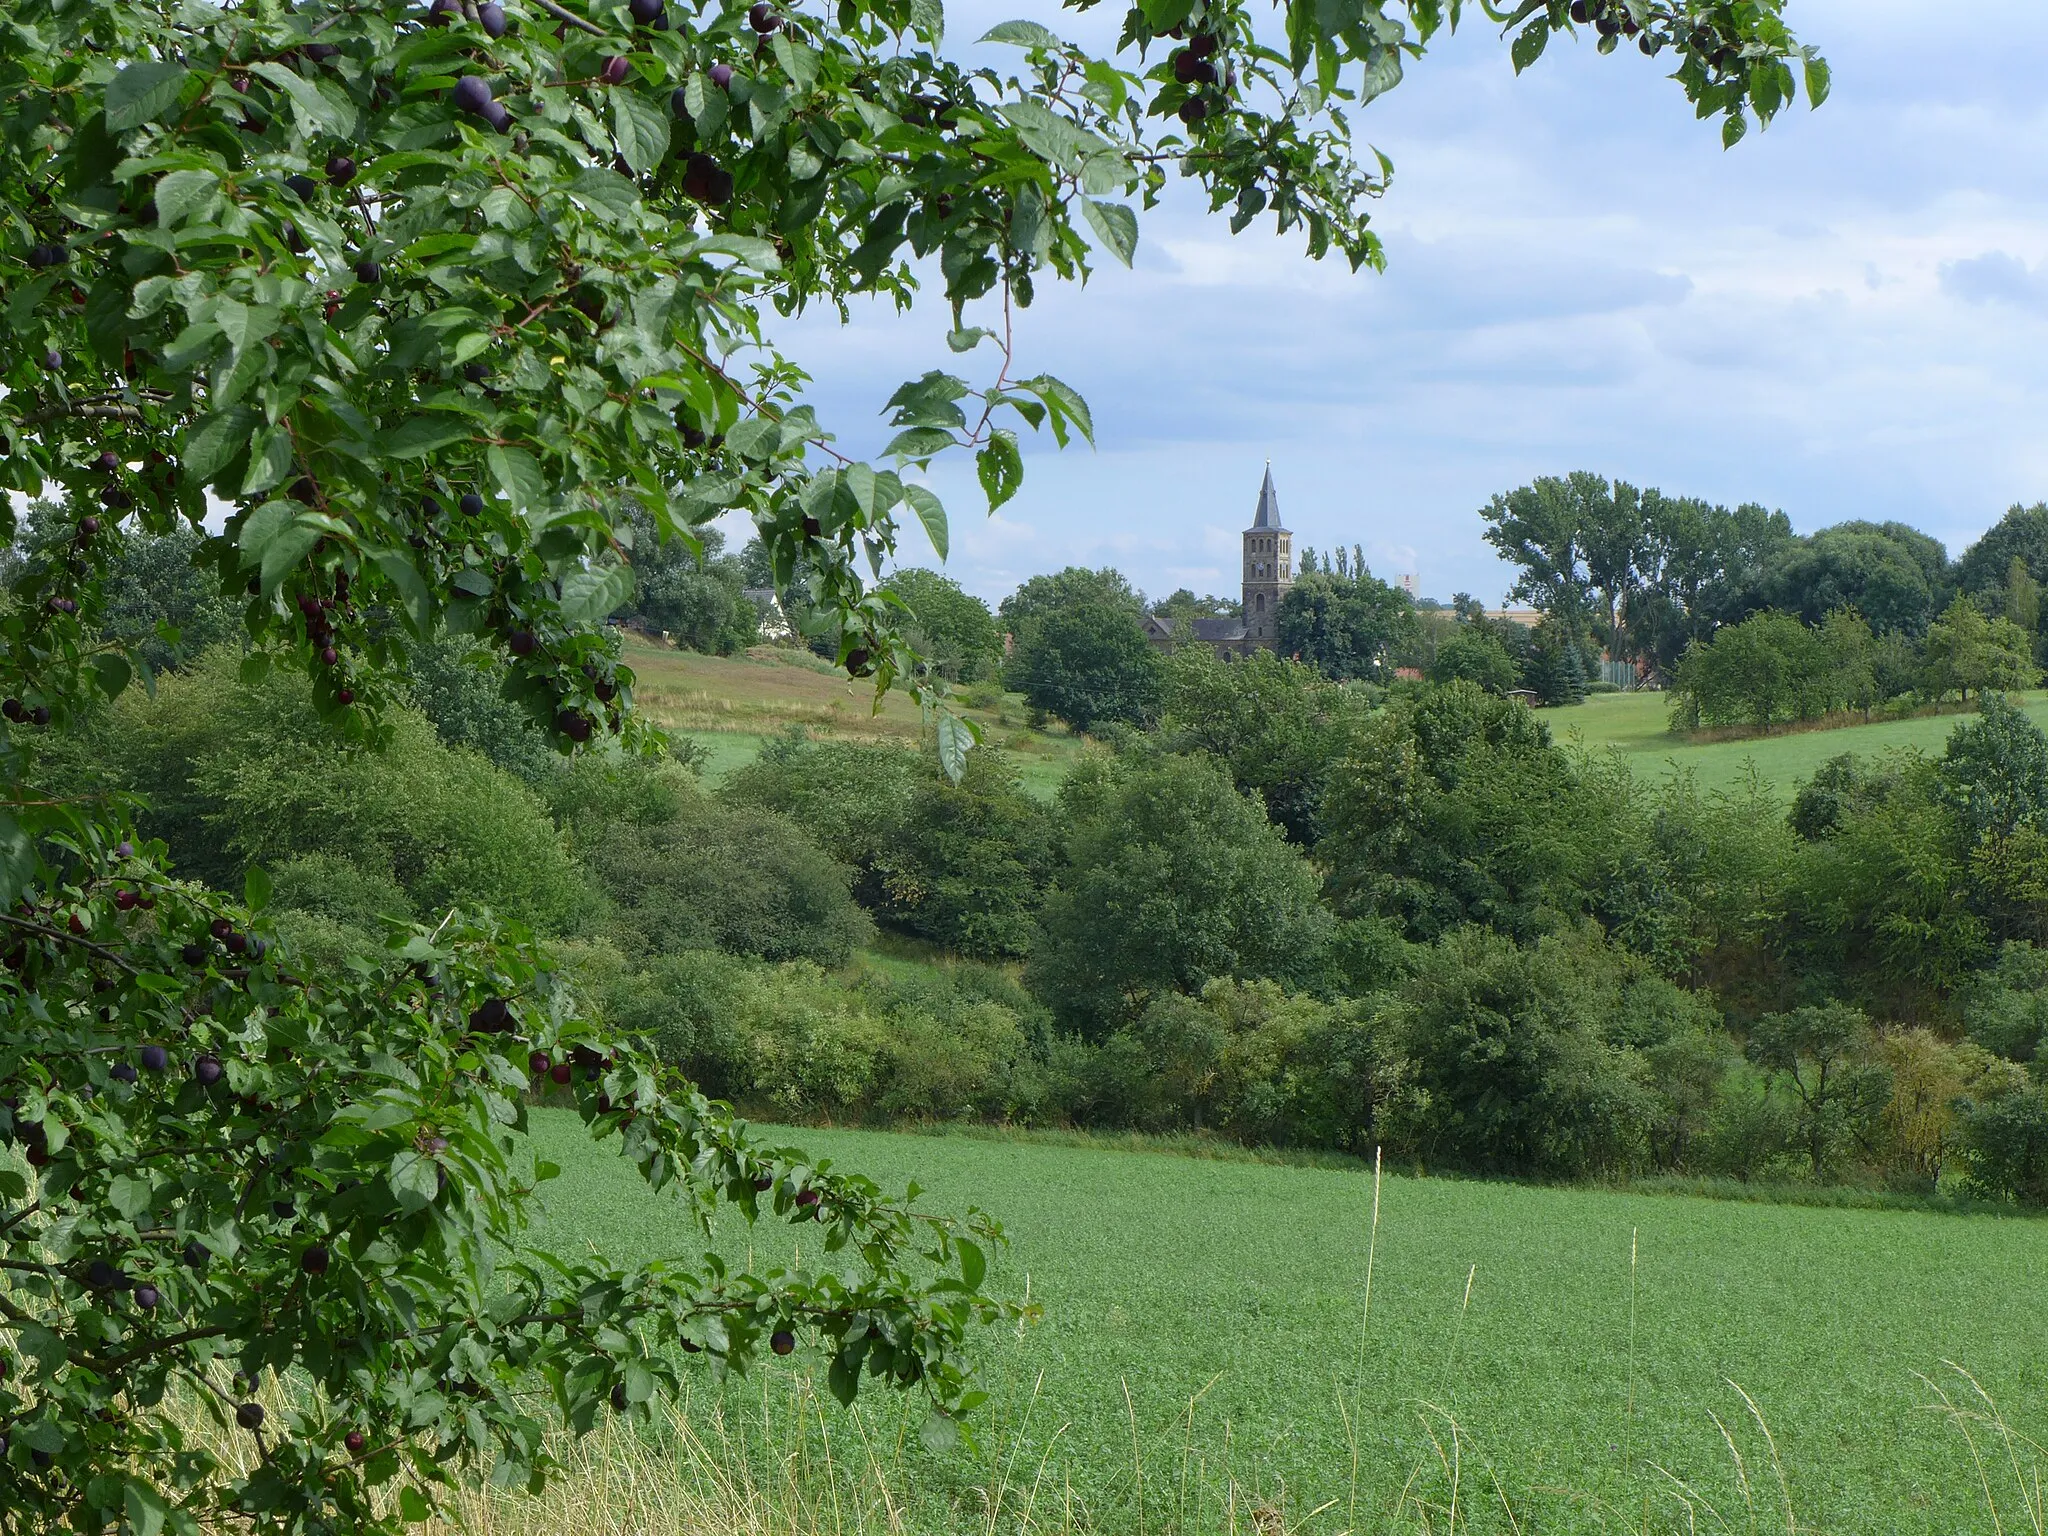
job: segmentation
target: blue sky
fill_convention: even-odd
[[[1134,270],[1103,266],[1085,288],[1048,289],[1019,319],[1020,367],[1059,375],[1088,396],[1098,427],[1097,451],[1027,441],[1026,489],[990,519],[964,465],[934,475],[953,515],[952,576],[993,601],[1034,571],[1114,563],[1147,591],[1235,589],[1238,545],[1268,457],[1296,544],[1360,544],[1379,575],[1418,574],[1424,594],[1500,596],[1511,578],[1481,540],[1478,510],[1491,495],[1543,474],[1590,469],[1679,493],[1782,507],[1802,532],[1851,517],[1907,519],[1960,550],[2014,502],[2048,499],[2048,92],[2048,7],[2037,0],[1985,0],[1953,9],[1907,0],[1789,0],[1788,18],[1834,65],[1834,97],[1725,152],[1652,60],[1558,45],[1518,80],[1491,28],[1469,26],[1355,120],[1359,138],[1392,156],[1397,176],[1374,216],[1390,255],[1384,276],[1306,260],[1295,238],[1229,230],[1180,197],[1146,219]],[[810,320],[780,336],[815,375],[820,413],[860,452],[885,440],[876,412],[899,380],[948,363],[943,305],[906,317],[868,306],[845,328]],[[1122,13],[1109,4],[1081,18],[1046,5],[979,1],[949,8],[950,48],[972,58],[972,40],[996,20],[1028,15],[1086,42]],[[913,530],[903,560],[933,563]]]

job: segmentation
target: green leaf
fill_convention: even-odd
[[[722,233],[694,241],[689,248],[689,255],[721,253],[731,255],[758,271],[766,273],[778,272],[781,267],[781,258],[772,241],[731,233]]]
[[[986,1275],[986,1256],[978,1245],[962,1236],[956,1243],[960,1256],[963,1281],[970,1290],[979,1290]]]
[[[949,529],[947,516],[938,496],[925,486],[907,483],[903,488],[905,498],[921,522],[937,556],[943,563],[949,556]]]
[[[893,411],[890,424],[900,426],[926,426],[940,428],[965,428],[965,417],[956,402],[968,393],[968,386],[963,379],[932,370],[915,381],[907,382],[898,388],[883,409]]]
[[[976,464],[978,477],[986,495],[991,513],[1014,496],[1022,481],[1022,464],[1014,435],[1004,429],[995,429],[988,444],[977,455]]]
[[[636,172],[645,173],[657,166],[669,151],[671,130],[668,113],[632,91],[623,89],[611,92],[612,128],[622,157]]]
[[[936,728],[940,765],[949,781],[958,785],[964,776],[968,755],[975,743],[974,731],[968,722],[943,709],[938,715]],[[963,1248],[972,1248],[963,1238],[961,1244]],[[970,1285],[978,1286],[977,1280]]]
[[[128,316],[132,288],[111,273],[101,277],[89,292],[85,308],[87,337],[95,354],[109,365],[119,365],[123,360],[132,331]]]
[[[159,228],[170,229],[206,213],[213,203],[219,184],[218,176],[207,170],[181,170],[168,173],[157,181],[153,193]]]
[[[548,490],[539,462],[523,448],[494,445],[487,451],[486,458],[494,478],[517,510],[523,513],[545,509],[548,501]]]
[[[353,137],[356,113],[352,104],[330,93],[324,86],[308,80],[281,63],[259,62],[249,67],[251,71],[278,86],[291,98],[299,125],[308,135],[328,134],[339,137]]]
[[[423,457],[439,449],[471,438],[473,428],[466,419],[449,413],[439,412],[412,417],[387,433],[381,434],[379,446],[385,454],[395,457]]]
[[[955,445],[956,440],[951,433],[932,427],[912,427],[899,432],[884,449],[884,454],[902,459],[924,460]]]
[[[211,484],[222,469],[227,467],[247,444],[255,416],[247,407],[233,406],[205,418],[186,440],[183,468],[196,484]]]
[[[981,43],[1003,43],[1027,48],[1062,49],[1065,45],[1060,37],[1038,22],[1026,20],[1013,20],[998,24],[977,40]]]
[[[259,570],[260,590],[265,598],[274,592],[286,573],[298,565],[319,541],[325,531],[320,525],[308,519],[300,518],[293,522],[269,541],[264,550]]]
[[[148,1178],[120,1172],[109,1181],[108,1198],[123,1219],[132,1222],[151,1209],[152,1185]]]
[[[779,424],[765,417],[757,416],[737,423],[726,435],[726,446],[730,451],[750,460],[766,459],[773,456],[780,442],[781,434]]]
[[[393,550],[379,550],[371,553],[370,557],[377,568],[398,591],[408,627],[415,636],[424,639],[431,637],[433,606],[427,583],[411,560],[404,553]]]
[[[108,129],[119,132],[139,127],[156,119],[177,101],[187,73],[182,66],[167,61],[143,60],[125,66],[106,87],[104,111]]]
[[[420,1210],[432,1202],[438,1192],[439,1182],[436,1163],[416,1149],[408,1147],[393,1159],[387,1175],[387,1183],[403,1209],[410,1211]]]
[[[946,1454],[955,1449],[959,1442],[959,1430],[955,1419],[935,1407],[922,1423],[919,1432],[919,1439],[926,1449],[935,1454]]]
[[[1048,374],[1043,374],[1020,382],[1018,387],[1036,394],[1048,407],[1056,440],[1064,447],[1067,441],[1066,426],[1070,423],[1090,445],[1094,444],[1092,413],[1084,398],[1070,386]]]
[[[983,340],[993,337],[995,332],[979,327],[950,330],[946,337],[949,348],[956,353],[963,353],[971,350]]]
[[[260,912],[270,904],[273,888],[271,879],[261,866],[253,864],[245,871],[244,884],[244,904],[253,912]]]
[[[569,188],[570,195],[587,209],[616,223],[630,218],[639,201],[637,190],[632,182],[612,171],[601,167],[588,167],[579,173]]]
[[[846,1407],[851,1407],[857,1399],[861,1365],[860,1354],[851,1348],[843,1348],[834,1355],[828,1370],[828,1388],[836,1400]]]
[[[264,503],[249,514],[243,521],[237,540],[241,555],[241,565],[245,568],[259,563],[266,547],[296,517],[296,508],[290,501],[279,499]]]
[[[109,652],[94,656],[92,665],[97,685],[105,698],[110,701],[118,698],[133,679],[133,669],[127,658],[117,653]]]
[[[1728,114],[1723,123],[1722,137],[1724,149],[1733,148],[1746,134],[1748,126],[1746,116],[1738,110]]]
[[[0,810],[0,907],[11,908],[34,878],[36,863],[33,839],[11,814]]]
[[[280,483],[290,469],[293,455],[293,444],[289,433],[282,425],[267,428],[252,442],[248,468],[238,494],[244,498],[259,495]]]
[[[1546,48],[1550,33],[1548,21],[1544,19],[1537,19],[1516,36],[1511,46],[1511,59],[1515,73],[1520,73],[1538,60]]]
[[[1131,265],[1138,238],[1138,222],[1135,214],[1127,206],[1091,199],[1083,199],[1082,209],[1088,223],[1105,246],[1127,267]]]
[[[130,1536],[160,1536],[169,1510],[168,1504],[156,1490],[142,1481],[129,1479],[123,1489],[123,1507]]]
[[[630,566],[621,564],[598,569],[573,572],[564,579],[560,610],[564,618],[574,623],[596,623],[630,600],[635,586],[634,574]]]
[[[1811,107],[1817,108],[1827,100],[1831,90],[1831,70],[1826,60],[1811,49],[1803,50],[1803,68],[1805,87]]]

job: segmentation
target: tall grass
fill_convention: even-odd
[[[589,1435],[552,1437],[562,1470],[539,1497],[481,1487],[456,1495],[429,1536],[1226,1536],[1529,1536],[1598,1531],[1619,1536],[1770,1536],[1873,1529],[1829,1523],[1801,1505],[1799,1468],[1790,1464],[1762,1403],[1733,1379],[1699,1409],[1693,1443],[1644,1447],[1637,1433],[1638,1245],[1632,1232],[1626,1271],[1615,1276],[1628,1316],[1625,1359],[1616,1361],[1614,1462],[1593,1488],[1566,1486],[1544,1475],[1555,1450],[1524,1429],[1509,1443],[1491,1443],[1471,1427],[1490,1405],[1463,1401],[1467,1318],[1482,1277],[1474,1264],[1452,1296],[1427,1397],[1408,1403],[1403,1424],[1368,1416],[1367,1365],[1377,1344],[1372,1299],[1380,1235],[1381,1171],[1375,1160],[1372,1212],[1360,1285],[1356,1353],[1333,1339],[1328,1403],[1299,1409],[1341,1416],[1349,1467],[1311,1504],[1272,1471],[1266,1446],[1205,1404],[1221,1370],[1161,1421],[1142,1413],[1128,1380],[1118,1383],[1128,1455],[1117,1475],[1076,1490],[1059,1460],[1066,1426],[1048,1423],[1038,1388],[976,1414],[958,1451],[935,1454],[921,1444],[918,1404],[877,1394],[844,1411],[805,1373],[765,1373],[748,1384],[695,1390],[644,1421],[606,1416]],[[1988,1536],[2048,1536],[2043,1446],[2010,1423],[1990,1391],[1963,1367],[1946,1363],[1921,1379],[1925,1407],[1954,1430],[1953,1488],[1968,1489]],[[231,1457],[252,1455],[250,1439],[192,1406],[192,1423]],[[262,1394],[281,1408],[283,1395],[273,1381]]]

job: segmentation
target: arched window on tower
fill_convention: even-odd
[[[1257,595],[1256,600],[1256,611],[1262,613],[1265,611],[1265,595],[1262,593]]]

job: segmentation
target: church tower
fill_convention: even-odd
[[[1253,523],[1243,534],[1243,621],[1245,650],[1278,650],[1277,609],[1294,580],[1290,532],[1283,526],[1268,460]]]

